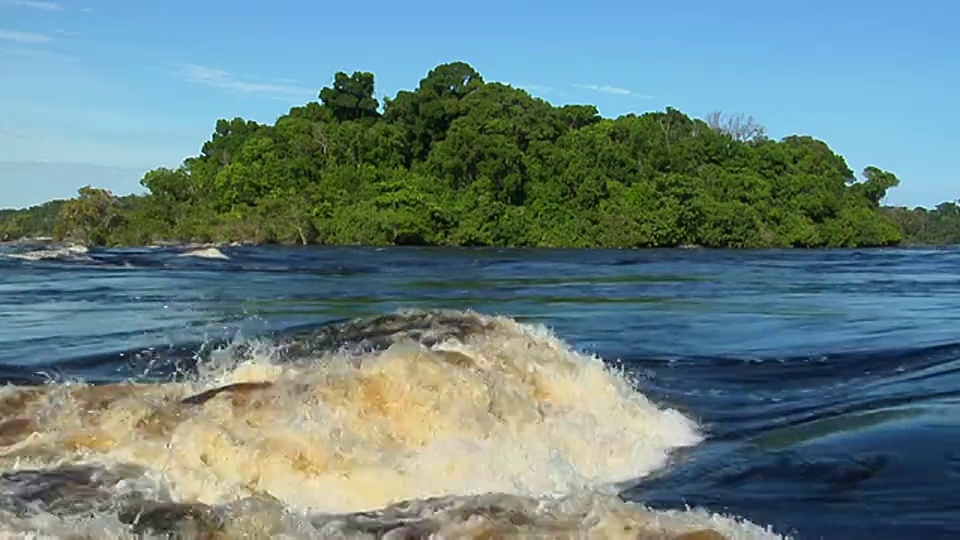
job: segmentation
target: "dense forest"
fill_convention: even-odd
[[[883,207],[882,211],[897,223],[903,232],[905,245],[960,245],[960,204],[956,202],[945,202],[940,204],[932,210],[920,207],[912,209],[897,207]]]
[[[375,97],[374,75],[368,72],[336,73],[332,84],[319,90],[318,101],[295,107],[269,126],[240,118],[218,120],[210,139],[177,169],[151,169],[141,180],[147,194],[119,198],[105,190],[85,186],[76,198],[0,215],[0,239],[45,236],[97,245],[134,245],[162,241],[330,244],[585,247],[766,247],[881,246],[913,241],[957,241],[959,232],[957,205],[944,205],[933,211],[883,208],[879,205],[887,190],[899,184],[896,175],[871,165],[857,179],[842,157],[814,137],[796,135],[773,141],[751,118],[713,114],[704,119],[691,118],[675,109],[605,119],[590,105],[555,106],[509,85],[486,81],[470,65],[458,61],[437,66],[411,91],[401,91],[380,103]]]
[[[25,209],[6,209],[0,210],[0,241],[7,241],[22,238],[36,238],[51,237],[59,219],[59,213],[65,201],[59,200],[54,200],[41,205]]]

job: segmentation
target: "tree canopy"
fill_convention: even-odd
[[[881,210],[899,224],[903,232],[905,245],[955,245],[960,244],[960,201],[943,202],[932,209],[919,207],[912,209],[901,207],[886,207]]]
[[[885,193],[900,182],[894,174],[870,165],[859,180],[843,159],[816,137],[796,135],[773,141],[753,118],[712,114],[705,120],[691,118],[675,108],[603,119],[593,105],[556,106],[509,85],[487,81],[469,64],[454,61],[431,69],[416,88],[379,101],[375,96],[375,76],[370,72],[336,73],[331,84],[318,91],[318,100],[292,108],[269,126],[241,118],[219,119],[209,140],[176,169],[158,168],[144,174],[145,195],[120,200],[105,191],[86,188],[60,209],[57,236],[108,245],[172,241],[236,241],[262,243],[578,247],[645,247],[693,245],[716,247],[890,246],[904,241],[904,214],[879,207]]]

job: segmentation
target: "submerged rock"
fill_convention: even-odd
[[[139,504],[131,504],[120,510],[117,517],[122,523],[129,524],[135,534],[173,535],[201,540],[220,538],[224,528],[224,520],[213,507],[197,503],[168,503],[146,502]]]
[[[272,382],[247,382],[243,383],[236,383],[218,387],[185,398],[179,402],[188,405],[197,405],[202,404],[219,395],[225,393],[238,397],[249,395],[253,391],[266,389],[274,385]]]
[[[19,516],[46,514],[63,517],[109,512],[123,504],[137,504],[146,494],[135,487],[136,481],[144,476],[145,469],[129,465],[109,467],[90,465],[64,465],[56,468],[46,469],[30,469],[0,473],[0,510]],[[152,495],[168,496],[162,491]]]
[[[540,499],[495,493],[473,496],[453,496],[400,502],[378,510],[345,514],[298,515],[287,510],[281,501],[264,494],[221,505],[172,501],[165,490],[145,490],[142,468],[126,465],[113,467],[67,465],[47,470],[27,470],[0,474],[0,514],[19,517],[46,515],[66,523],[94,515],[112,515],[134,535],[205,540],[247,537],[276,537],[298,538],[329,537],[359,539],[493,538],[522,537],[570,539],[588,537],[640,540],[724,540],[735,537],[752,538],[770,538],[747,528],[743,535],[731,536],[713,528],[706,528],[608,496],[590,496],[573,499]]]
[[[399,540],[437,538],[544,538],[559,539],[600,538],[640,540],[727,540],[728,536],[713,528],[701,528],[689,525],[667,523],[660,514],[636,505],[604,497],[589,497],[578,500],[550,500],[491,493],[475,496],[446,497],[402,502],[376,511],[337,516],[319,516],[314,518],[314,525],[323,537],[354,538],[381,538],[385,540]]]
[[[355,353],[383,350],[402,341],[414,341],[427,348],[448,340],[464,341],[471,337],[483,336],[495,330],[497,326],[495,320],[472,312],[434,310],[430,311],[408,310],[400,312],[341,321],[326,325],[318,329],[303,330],[284,337],[280,341],[285,357],[305,357],[317,353],[337,350]]]

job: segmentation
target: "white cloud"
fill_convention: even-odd
[[[0,162],[71,163],[84,163],[93,165],[145,170],[160,165],[176,166],[184,157],[196,154],[198,145],[195,141],[202,140],[202,133],[208,133],[210,129],[179,130],[187,134],[165,130],[160,133],[149,133],[145,128],[135,129],[124,126],[117,127],[109,126],[112,132],[99,126],[77,128],[65,122],[55,122],[45,121],[40,127],[11,125],[0,125]],[[10,177],[0,174],[0,179]]]
[[[0,41],[10,41],[25,44],[33,44],[46,43],[52,40],[50,37],[45,35],[27,32],[12,30],[6,30],[0,29]]]
[[[628,89],[606,85],[601,85],[591,84],[589,85],[574,85],[575,87],[602,93],[625,96],[631,96],[641,98],[651,98],[654,96],[638,93]]]
[[[3,0],[0,5],[12,6],[45,11],[59,11],[64,9],[63,3],[38,0]]]
[[[261,82],[238,79],[225,70],[196,64],[182,64],[174,71],[174,75],[187,81],[226,90],[247,94],[260,94],[278,97],[300,97],[316,92],[314,90],[280,82]]]

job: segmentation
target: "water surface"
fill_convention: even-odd
[[[947,538],[960,532],[960,499],[954,490],[960,476],[960,251],[949,249],[778,251],[649,250],[645,251],[311,248],[260,247],[221,248],[227,259],[184,257],[184,248],[92,251],[44,261],[6,257],[24,249],[0,247],[0,376],[18,384],[76,380],[107,384],[130,379],[162,381],[209,366],[211,351],[229,342],[235,345],[214,360],[240,355],[236,346],[259,336],[270,339],[251,357],[263,359],[282,342],[309,358],[336,351],[324,340],[331,323],[374,317],[401,309],[450,310],[502,316],[510,328],[549,328],[553,336],[528,337],[527,349],[516,349],[521,330],[477,330],[464,350],[474,363],[503,355],[512,367],[537,370],[548,393],[562,387],[568,395],[594,403],[574,405],[567,413],[542,412],[544,403],[529,406],[559,423],[534,439],[517,438],[523,451],[497,471],[456,476],[423,473],[416,488],[397,480],[396,500],[409,489],[448,495],[471,493],[471,486],[545,497],[550,490],[585,491],[613,480],[622,498],[658,509],[696,508],[737,517],[795,538]],[[402,397],[464,415],[480,414],[438,394],[414,399],[413,389],[448,383],[457,371],[441,361],[435,374],[393,349],[376,357],[388,374],[411,377]],[[280,382],[289,376],[266,371],[269,361],[239,376],[235,365],[161,399],[255,376]],[[609,381],[629,381],[636,393],[612,398],[608,384],[581,361],[592,354],[625,373]],[[459,465],[448,453],[482,459],[468,444],[476,435],[459,434],[457,445],[410,463]],[[486,383],[457,389],[484,388],[499,396],[519,382],[488,366]],[[529,427],[525,404],[513,401],[499,419]],[[315,367],[297,374],[323,388],[333,372]],[[585,371],[568,380],[552,370],[571,362]],[[572,474],[554,463],[544,440],[558,447]],[[324,395],[324,412],[357,405]],[[226,500],[230,491],[195,489],[193,495]],[[207,422],[227,422],[211,401],[204,413]],[[153,457],[142,445],[130,451],[142,465]],[[289,496],[276,486],[265,491],[299,509]],[[344,375],[347,387],[361,387],[372,379]],[[455,430],[449,416],[437,416],[436,425]],[[369,500],[390,503],[385,487]],[[595,450],[599,443],[611,448],[605,462]],[[692,421],[699,440],[674,413]],[[581,476],[590,486],[571,488]],[[488,380],[504,375],[502,386]]]

